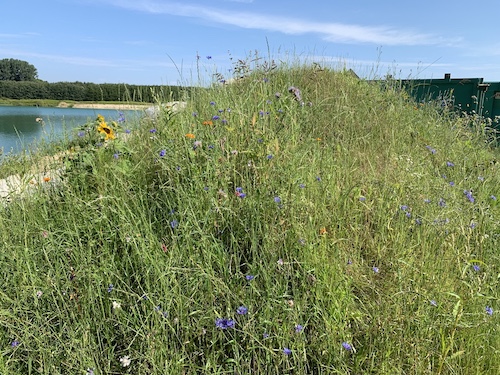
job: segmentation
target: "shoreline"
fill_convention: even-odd
[[[74,108],[87,109],[105,109],[128,110],[135,110],[146,109],[152,105],[150,104],[116,104],[94,103],[75,103],[70,107]],[[57,107],[64,107],[61,102]]]

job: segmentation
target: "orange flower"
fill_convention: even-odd
[[[190,139],[194,139],[195,137],[195,135],[191,133],[187,133],[185,136]]]
[[[43,180],[44,182],[48,182],[52,179],[49,177],[44,177]]]
[[[320,236],[321,235],[327,234],[327,231],[325,227],[322,227],[319,232]]]
[[[213,122],[209,120],[210,121],[203,121],[202,125],[203,124],[204,125],[208,125],[212,126],[213,124]]]

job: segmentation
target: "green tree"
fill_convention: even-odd
[[[25,61],[9,58],[11,59],[4,59],[0,60],[0,81],[33,81],[38,78],[38,74],[36,68],[31,64]]]

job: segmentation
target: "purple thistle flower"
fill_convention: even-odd
[[[298,333],[302,332],[303,330],[303,326],[299,324],[298,323],[295,327],[295,332]]]
[[[15,348],[16,347],[20,344],[19,341],[15,340],[11,342],[11,347]]]
[[[491,194],[490,198],[495,201],[497,200],[496,196],[492,195]]]
[[[474,271],[479,272],[480,270],[480,266],[476,264],[474,264],[473,267]]]
[[[283,348],[283,353],[288,356],[289,355],[292,353],[291,349],[290,349],[286,347]]]
[[[408,206],[407,205],[404,205],[400,206],[400,208],[402,211],[406,211],[408,208]]]
[[[158,131],[155,129],[150,129],[150,133],[154,134],[155,133]]]
[[[164,157],[166,153],[166,150],[164,149],[162,149],[159,154],[160,157]]]
[[[215,106],[216,103],[213,101],[211,101],[210,104],[211,106]]]
[[[454,167],[455,166],[454,163],[453,163],[449,161],[446,162],[446,163],[448,167]]]
[[[212,120],[216,121],[220,119],[220,116],[216,115],[215,114],[212,118]]]
[[[267,156],[268,161],[269,160],[273,158],[273,156],[274,155],[270,154],[268,155]]]
[[[352,351],[352,346],[347,342],[343,342],[342,345],[344,349],[348,351]]]
[[[215,324],[217,328],[225,330],[225,329],[230,328],[234,328],[235,324],[234,320],[226,318],[218,318],[215,320]]]
[[[379,268],[375,266],[373,267],[372,268],[373,272],[375,273],[379,273]]]
[[[486,306],[485,310],[488,315],[492,316],[494,311],[493,312],[493,308],[489,306]]]
[[[279,196],[275,196],[277,197],[274,197],[274,202],[276,203],[280,203],[281,202],[281,198]]]
[[[241,307],[238,307],[236,311],[238,313],[236,314],[242,315],[246,315],[248,312],[248,308],[244,306],[239,306]]]
[[[251,281],[256,277],[253,275],[246,275],[245,278],[247,281]]]

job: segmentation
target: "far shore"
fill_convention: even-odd
[[[151,104],[115,104],[95,103],[75,103],[70,107],[74,108],[78,108],[101,109],[106,109],[127,110],[136,110],[145,109],[151,106]],[[64,103],[62,106],[61,103],[57,107],[64,107]]]

